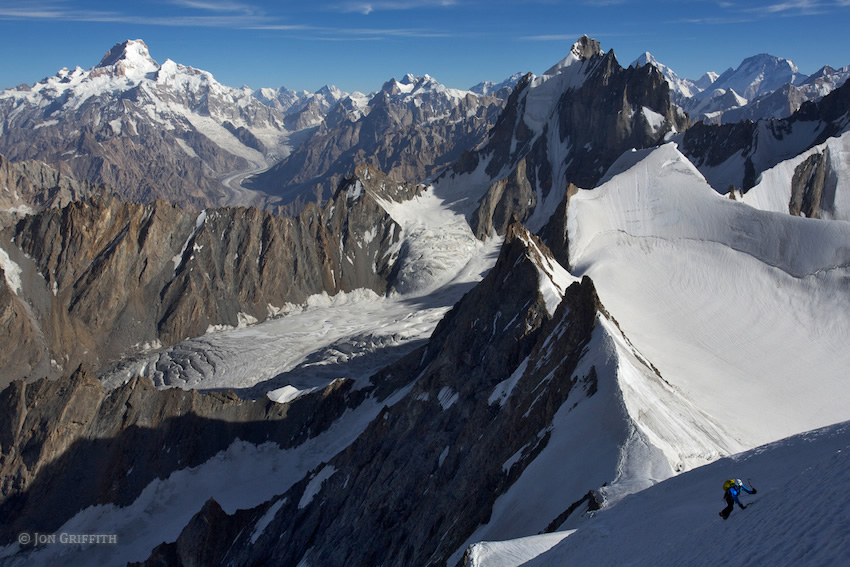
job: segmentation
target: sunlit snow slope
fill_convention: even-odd
[[[601,299],[638,350],[658,369],[663,379],[701,410],[712,416],[731,439],[749,447],[848,419],[850,388],[846,373],[850,359],[845,340],[850,332],[850,303],[846,284],[850,262],[850,223],[807,219],[762,210],[719,196],[672,143],[657,149],[623,155],[600,188],[579,192],[569,203],[570,261],[575,275],[591,275]],[[640,420],[640,407],[629,410]]]
[[[850,503],[850,424],[845,422],[750,450],[680,475],[627,498],[614,507],[596,512],[577,529],[505,542],[482,542],[470,550],[468,567],[632,566],[637,567],[667,565],[688,566],[721,565],[728,567],[764,565],[845,565],[850,524],[846,511]],[[718,513],[725,505],[722,499],[722,482],[729,477],[740,477],[757,487],[757,494],[741,496],[746,509],[735,508],[728,520],[721,519]]]

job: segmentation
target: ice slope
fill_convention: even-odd
[[[591,275],[600,297],[637,350],[657,368],[666,382],[702,411],[716,419],[728,437],[747,448],[850,418],[850,385],[845,378],[850,356],[844,341],[850,331],[850,300],[846,284],[850,262],[850,223],[806,219],[760,210],[718,195],[672,143],[656,149],[626,154],[610,171],[607,182],[592,191],[581,191],[571,200],[568,211],[570,259],[574,275]]]
[[[847,549],[850,524],[846,511],[850,505],[850,422],[842,423],[795,436],[723,459],[675,477],[628,497],[613,507],[594,513],[576,529],[511,541],[479,543],[470,550],[468,567],[631,566],[636,567],[666,565],[688,566],[721,565],[732,567],[763,565],[843,565],[847,563]],[[750,478],[758,491],[756,495],[744,495],[741,500],[749,505],[746,510],[735,509],[728,520],[722,520],[717,513],[726,505],[722,500],[722,481],[731,477]]]

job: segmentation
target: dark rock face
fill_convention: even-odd
[[[470,222],[475,233],[481,239],[493,233],[504,234],[514,214],[522,223],[530,218],[542,199],[546,200],[554,189],[559,200],[569,183],[591,189],[608,168],[625,150],[656,146],[671,132],[683,131],[688,125],[688,118],[671,101],[669,84],[654,66],[622,69],[612,51],[604,54],[595,40],[584,37],[573,46],[572,55],[579,59],[559,72],[571,77],[553,99],[551,108],[541,108],[535,90],[552,88],[562,79],[556,74],[540,85],[530,75],[523,78],[509,98],[507,105],[490,134],[488,144],[478,151],[475,158],[467,155],[450,173],[456,175],[469,172],[486,160],[486,173],[493,181]],[[537,130],[530,125],[541,116],[546,116],[544,124]]]
[[[0,267],[0,336],[6,337],[0,350],[0,376],[11,377],[45,374],[50,371],[50,354],[41,339],[37,322],[33,318],[25,302],[20,301],[15,290],[11,289],[7,281],[5,272]]]
[[[689,129],[681,139],[680,148],[690,161],[702,171],[715,189],[720,192],[727,192],[731,188],[747,191],[754,186],[758,177],[762,172],[843,132],[850,124],[850,82],[845,84],[816,102],[806,102],[790,117],[783,119],[760,120],[756,122],[745,121],[733,124],[713,125],[698,123]],[[776,144],[771,142],[781,142],[782,152],[775,151]],[[717,170],[722,171],[723,177],[718,176]]]
[[[239,510],[232,516],[228,516],[214,499],[210,499],[185,528],[176,542],[162,544],[156,547],[148,560],[143,563],[130,563],[128,567],[140,567],[144,565],[168,567],[201,567],[213,565],[226,555],[231,541],[238,536],[241,529],[253,516],[251,511]],[[216,526],[216,532],[210,531],[209,526]]]
[[[278,164],[250,181],[250,187],[282,197],[281,205],[297,210],[307,202],[327,199],[340,179],[350,171],[351,164],[368,163],[385,172],[394,181],[421,181],[459,158],[463,150],[475,147],[484,140],[504,104],[504,100],[493,96],[480,96],[469,93],[460,98],[446,93],[446,89],[427,76],[419,79],[410,78],[403,85],[394,80],[389,82],[374,96],[365,109],[357,108],[343,102],[334,108],[312,136]]]
[[[5,520],[0,528],[0,541],[5,546],[21,531],[51,533],[84,507],[111,502],[122,507],[132,503],[149,483],[176,470],[199,465],[226,448],[236,439],[259,444],[270,440],[283,447],[295,446],[329,427],[349,406],[362,400],[363,393],[350,393],[351,383],[340,379],[319,394],[305,396],[288,404],[278,404],[268,400],[246,403],[231,393],[202,394],[178,389],[157,390],[148,379],[135,379],[109,393],[92,377],[80,371],[61,381],[41,380],[31,384],[15,381],[0,393],[0,512]]]
[[[549,247],[555,260],[559,262],[563,267],[571,268],[569,261],[569,242],[567,222],[567,214],[570,198],[579,191],[579,188],[573,184],[569,184],[564,198],[550,218],[548,222],[539,230],[539,235],[545,244]]]
[[[803,216],[810,218],[820,218],[823,210],[830,211],[834,209],[835,185],[829,174],[831,173],[829,149],[827,149],[822,153],[816,153],[808,158],[796,168],[792,180],[792,193],[789,208],[790,215]]]
[[[671,102],[669,87],[661,74],[653,67],[623,69],[616,60],[613,51],[609,51],[597,64],[579,90],[565,92],[559,103],[559,135],[562,142],[568,138],[572,140],[572,161],[566,169],[566,181],[574,183],[580,187],[593,187],[613,162],[624,152],[632,148],[644,148],[656,146],[670,131],[684,131],[688,126],[687,118]],[[659,124],[653,124],[650,112],[658,116]]]
[[[315,565],[443,565],[480,524],[488,522],[496,497],[505,492],[550,440],[545,432],[555,413],[568,399],[577,401],[594,393],[594,374],[583,377],[573,375],[596,322],[598,301],[589,279],[568,288],[559,309],[551,316],[539,291],[540,266],[552,261],[542,243],[516,223],[509,230],[498,263],[483,282],[461,300],[436,329],[429,344],[372,378],[376,385],[399,376],[418,379],[404,399],[384,409],[354,444],[274,501],[279,508],[263,533],[253,541],[251,526],[270,508],[270,502],[256,509],[223,555],[210,559],[212,563],[255,565],[270,563],[295,567],[303,558]],[[202,539],[219,532],[233,532],[232,516],[207,525],[207,532],[196,533],[197,521],[184,533]],[[516,384],[509,392],[496,397],[495,388],[516,373]],[[187,562],[190,558],[177,551],[175,561]],[[156,556],[146,565],[156,565]]]
[[[80,365],[95,369],[150,344],[168,345],[205,333],[210,325],[237,326],[241,321],[264,320],[275,307],[302,302],[311,295],[367,288],[383,295],[390,288],[401,230],[374,198],[404,200],[416,195],[420,187],[395,183],[373,168],[363,167],[341,185],[335,197],[322,210],[311,204],[296,218],[276,217],[256,209],[215,209],[196,214],[159,202],[146,205],[128,204],[108,195],[25,218],[1,236],[26,271],[33,273],[32,283],[19,291],[21,300],[32,305],[30,323],[12,297],[4,304],[8,328],[29,324],[36,326],[31,338],[65,369]],[[16,378],[39,378],[39,374],[5,374],[3,385]],[[5,340],[15,342],[13,334]]]

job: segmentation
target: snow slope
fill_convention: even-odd
[[[569,206],[570,259],[575,274],[592,276],[600,297],[636,348],[653,363],[667,382],[721,424],[726,434],[747,448],[850,418],[850,384],[844,378],[850,357],[843,340],[850,332],[850,301],[845,284],[850,264],[850,224],[834,221],[818,221],[758,210],[718,195],[672,143],[658,149],[626,155],[611,170],[620,173],[593,191],[581,191]]]
[[[670,479],[625,499],[615,506],[589,515],[577,529],[499,543],[485,542],[471,548],[469,567],[538,567],[583,565],[636,567],[666,565],[688,566],[721,565],[732,567],[759,565],[845,565],[850,526],[846,512],[850,502],[850,422],[843,423],[798,435],[720,460]],[[717,514],[725,505],[722,499],[722,482],[729,477],[751,478],[758,494],[741,496],[747,510],[735,509],[728,520],[722,520]]]

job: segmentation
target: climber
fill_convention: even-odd
[[[727,505],[719,514],[724,520],[728,518],[732,511],[735,503],[737,503],[741,509],[745,509],[747,507],[739,501],[739,495],[742,490],[750,494],[756,494],[756,489],[746,487],[740,479],[729,479],[723,483],[724,493],[724,498],[727,504]]]

